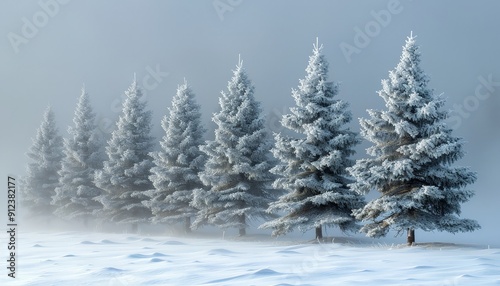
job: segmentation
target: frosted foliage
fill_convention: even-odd
[[[213,115],[213,120],[217,126],[215,133],[215,140],[206,142],[200,149],[208,156],[204,171],[199,176],[208,189],[200,189],[195,192],[193,205],[200,210],[193,224],[194,229],[205,223],[214,224],[221,228],[228,228],[233,227],[242,230],[247,226],[247,219],[269,216],[265,211],[273,197],[270,187],[272,176],[269,172],[271,167],[270,152],[271,144],[266,133],[260,107],[254,96],[254,88],[240,62],[233,72],[233,77],[228,83],[227,91],[221,93],[219,100],[221,110]]]
[[[324,225],[331,226],[337,226],[343,231],[356,231],[358,227],[351,213],[352,209],[363,207],[364,202],[362,196],[349,190],[347,184],[351,182],[348,177],[345,168],[350,166],[354,163],[349,157],[354,154],[354,146],[359,143],[358,136],[345,125],[351,121],[351,114],[348,110],[348,103],[335,98],[338,93],[338,84],[327,81],[328,73],[328,64],[321,52],[322,47],[315,44],[306,69],[307,75],[291,93],[297,106],[290,108],[291,113],[284,115],[281,122],[284,127],[298,134],[297,138],[275,134],[276,143],[272,151],[274,156],[281,162],[270,171],[278,176],[273,185],[276,189],[285,189],[287,193],[271,204],[268,211],[273,213],[284,212],[284,216],[263,224],[261,227],[274,229],[273,235],[282,235],[296,228],[303,231]]]
[[[154,146],[153,139],[150,135],[151,127],[151,112],[146,110],[146,103],[142,98],[142,93],[135,81],[125,93],[126,99],[123,104],[122,112],[106,148],[107,159],[103,165],[103,169],[96,172],[95,177],[96,186],[104,190],[103,194],[97,198],[102,205],[104,218],[114,222],[127,223],[136,223],[148,220],[151,216],[151,212],[142,202],[149,199],[146,192],[154,188],[148,178],[153,164],[149,154]]]
[[[58,134],[58,130],[56,126],[54,113],[49,106],[43,116],[43,120],[37,131],[37,134],[27,155],[30,161],[27,167],[27,173],[22,182],[22,194],[21,199],[23,204],[33,216],[51,216],[54,207],[50,205],[51,197],[55,194],[54,190],[58,185],[58,172],[61,167],[61,160],[63,156],[62,147],[62,137]]]
[[[75,111],[75,115],[73,120],[74,126],[68,129],[69,137],[64,139],[64,157],[62,161],[62,167],[59,173],[59,185],[55,190],[55,194],[51,203],[56,206],[55,214],[65,219],[82,219],[86,221],[97,211],[101,209],[102,205],[94,199],[101,194],[101,190],[94,185],[94,175],[96,170],[102,168],[102,162],[104,158],[102,143],[96,132],[95,116],[91,106],[88,94],[83,89]]]
[[[158,222],[167,222],[171,223],[190,218],[196,214],[197,209],[189,205],[193,197],[193,190],[204,187],[197,174],[202,170],[206,155],[199,150],[199,146],[204,143],[203,138],[205,130],[202,125],[201,120],[200,106],[196,103],[194,94],[186,82],[177,88],[177,93],[173,99],[172,106],[169,110],[169,116],[165,116],[162,121],[162,126],[165,131],[165,135],[160,143],[162,147],[161,151],[151,153],[154,165],[150,178],[155,188],[148,193],[152,199],[145,204],[151,209],[154,216],[153,221]]]
[[[451,131],[445,123],[447,112],[443,111],[444,101],[440,96],[436,96],[428,86],[429,79],[420,67],[420,53],[414,37],[410,37],[406,42],[399,62],[395,69],[389,72],[389,79],[382,81],[382,89],[378,93],[385,101],[387,110],[382,111],[368,110],[370,119],[360,119],[361,135],[375,145],[366,150],[372,158],[359,160],[349,171],[356,180],[351,186],[357,193],[364,194],[374,189],[380,192],[381,196],[355,212],[357,218],[369,222],[361,229],[369,236],[377,237],[385,235],[391,228],[400,231],[410,228],[427,230],[440,230],[452,232],[472,231],[480,227],[477,222],[466,219],[460,219],[460,204],[467,201],[474,193],[464,188],[476,180],[476,174],[467,168],[451,166],[464,155],[462,148],[463,144],[461,140],[451,135]]]

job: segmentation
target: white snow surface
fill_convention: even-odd
[[[289,285],[500,285],[500,249],[476,246],[439,243],[426,243],[410,247],[403,245],[375,244],[369,241],[334,237],[333,243],[317,243],[293,240],[278,240],[265,236],[253,235],[243,239],[236,237],[209,237],[199,238],[184,236],[147,236],[131,234],[68,232],[19,232],[18,237],[18,267],[15,279],[7,277],[6,269],[0,280],[0,285]]]

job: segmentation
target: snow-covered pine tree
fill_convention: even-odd
[[[447,231],[452,233],[472,231],[480,227],[476,221],[457,217],[461,211],[460,204],[467,201],[473,196],[473,192],[463,188],[476,180],[476,174],[467,168],[450,166],[464,155],[461,139],[451,136],[452,131],[445,123],[448,113],[443,110],[444,100],[433,92],[428,86],[429,79],[420,66],[420,53],[414,37],[410,36],[407,40],[399,62],[395,69],[389,72],[389,79],[383,80],[379,94],[385,101],[387,110],[382,111],[368,110],[370,119],[360,119],[362,136],[374,144],[367,152],[372,158],[358,160],[349,171],[357,180],[351,186],[357,193],[366,193],[375,188],[382,196],[369,202],[365,207],[355,211],[356,218],[368,222],[361,230],[371,237],[385,236],[390,228],[400,232],[408,230],[408,244],[414,243],[414,229]]]
[[[317,240],[322,238],[322,226],[337,226],[343,231],[355,231],[359,229],[351,210],[364,206],[364,198],[348,188],[350,182],[346,169],[354,163],[350,156],[354,154],[353,148],[360,141],[355,133],[346,126],[351,120],[351,114],[348,110],[348,103],[335,98],[338,93],[338,84],[327,81],[328,75],[328,64],[322,52],[322,47],[316,42],[306,70],[307,74],[305,78],[300,81],[299,87],[291,92],[296,103],[295,107],[290,108],[291,113],[284,115],[281,122],[284,127],[299,135],[295,138],[275,133],[276,144],[272,151],[274,155],[281,162],[270,171],[278,176],[273,185],[276,189],[282,189],[289,191],[270,205],[268,212],[286,212],[284,216],[263,224],[260,228],[274,228],[273,235],[281,235],[291,231],[296,228],[304,232],[315,227]]]
[[[123,223],[132,223],[132,231],[137,231],[138,223],[147,221],[152,216],[151,212],[142,202],[149,199],[145,192],[152,189],[154,185],[149,181],[150,169],[154,166],[149,155],[154,145],[153,138],[150,134],[151,128],[151,111],[146,111],[146,103],[142,98],[142,92],[135,80],[125,93],[126,98],[123,104],[122,113],[117,122],[117,127],[113,132],[106,148],[107,159],[104,163],[103,169],[95,172],[95,185],[105,191],[97,199],[103,206],[103,216],[111,222]]]
[[[183,221],[185,225],[185,231],[189,232],[191,228],[191,217],[195,216],[198,210],[190,205],[193,198],[193,190],[204,187],[197,174],[203,169],[206,158],[205,154],[198,149],[204,142],[203,138],[205,130],[202,125],[201,120],[200,106],[196,103],[195,96],[185,80],[184,84],[180,85],[169,109],[169,117],[165,116],[162,121],[162,126],[166,133],[160,143],[162,151],[149,153],[153,158],[154,166],[149,177],[155,188],[147,193],[152,199],[144,203],[152,210],[154,222],[161,222],[172,223]]]
[[[240,60],[228,84],[226,92],[222,91],[219,100],[221,110],[213,115],[213,120],[217,126],[215,133],[215,140],[206,142],[200,149],[208,156],[205,168],[200,174],[201,181],[210,189],[195,191],[193,202],[193,206],[200,210],[193,224],[194,229],[205,223],[213,224],[224,229],[232,227],[239,228],[239,235],[245,235],[248,224],[248,219],[262,218],[266,219],[270,217],[266,212],[268,205],[273,199],[273,195],[271,187],[272,175],[268,172],[272,166],[270,153],[271,143],[266,133],[259,103],[254,99],[254,88],[243,67]]]
[[[75,112],[74,120],[74,127],[68,127],[69,138],[64,138],[64,157],[62,160],[62,166],[59,172],[59,185],[55,190],[55,194],[52,199],[52,204],[56,206],[55,214],[61,217],[69,220],[80,219],[87,225],[87,221],[92,217],[94,213],[102,208],[101,204],[94,199],[101,194],[101,190],[94,185],[94,177],[95,171],[102,168],[102,161],[104,160],[101,141],[97,135],[96,131],[95,116],[91,106],[88,95],[83,88]]]
[[[27,173],[22,182],[22,194],[21,199],[23,206],[27,208],[32,216],[51,218],[54,208],[51,204],[51,198],[55,193],[54,191],[58,184],[59,177],[58,172],[61,167],[61,161],[63,157],[62,146],[63,148],[62,138],[58,133],[54,114],[50,106],[46,110],[43,116],[43,120],[37,131],[37,134],[27,155],[31,160],[27,167]]]

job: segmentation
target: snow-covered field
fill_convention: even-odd
[[[17,279],[8,278],[4,267],[4,274],[0,280],[0,285],[500,285],[500,249],[434,243],[408,247],[400,245],[384,245],[355,242],[340,238],[334,239],[334,243],[320,244],[288,240],[275,240],[266,236],[251,236],[243,240],[233,237],[213,237],[197,238],[191,237],[145,236],[129,234],[92,233],[76,232],[20,232],[18,239],[19,247]]]

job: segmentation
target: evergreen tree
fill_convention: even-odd
[[[363,207],[364,202],[362,197],[348,188],[349,180],[346,169],[354,163],[349,157],[354,154],[354,146],[360,142],[357,135],[346,126],[351,120],[351,114],[348,110],[348,103],[335,98],[338,93],[338,84],[327,81],[328,73],[328,64],[324,56],[321,52],[322,48],[316,42],[306,70],[307,74],[305,78],[300,81],[299,87],[291,92],[296,103],[295,107],[290,108],[291,113],[284,115],[281,122],[284,127],[299,135],[295,138],[275,133],[276,144],[272,151],[275,157],[281,161],[270,171],[278,176],[273,185],[276,189],[283,189],[289,191],[269,206],[269,212],[285,211],[285,215],[275,220],[264,223],[261,228],[274,228],[273,235],[281,235],[291,231],[296,228],[304,232],[315,227],[317,240],[322,238],[322,226],[337,226],[343,231],[353,231],[359,229],[352,214],[352,209]]]
[[[254,99],[254,88],[240,61],[233,72],[233,77],[228,83],[227,91],[221,93],[219,100],[221,110],[213,115],[213,120],[217,125],[215,132],[215,140],[209,141],[200,148],[208,156],[204,171],[200,172],[200,179],[210,190],[197,190],[194,196],[193,205],[200,210],[197,217],[193,223],[193,229],[204,223],[210,223],[224,229],[231,227],[238,228],[240,235],[246,235],[247,219],[268,218],[269,216],[265,211],[273,198],[270,184],[272,177],[269,171],[271,167],[269,150],[271,145],[266,133],[259,103]]]
[[[27,174],[22,181],[22,204],[29,209],[31,215],[36,216],[45,216],[50,217],[54,210],[53,206],[50,204],[51,198],[54,194],[54,190],[58,185],[58,181],[59,177],[58,172],[61,167],[61,160],[63,156],[62,147],[62,138],[58,133],[58,129],[56,125],[54,113],[49,105],[44,114],[43,120],[37,131],[37,134],[27,155],[32,161],[27,167]]]
[[[166,133],[161,142],[162,151],[149,153],[154,158],[153,162],[155,165],[151,170],[152,175],[149,177],[156,189],[149,191],[150,200],[145,203],[151,209],[154,216],[153,221],[170,223],[184,221],[186,233],[190,231],[191,224],[190,218],[197,214],[197,209],[190,206],[193,196],[193,190],[204,187],[197,174],[202,170],[205,160],[205,155],[198,149],[203,143],[203,137],[205,130],[201,123],[200,106],[196,103],[194,94],[186,82],[177,88],[177,95],[173,98],[172,106],[169,110],[169,117],[165,116],[162,121],[162,126]]]
[[[103,214],[109,221],[120,223],[132,223],[133,231],[137,230],[138,223],[147,221],[152,216],[150,211],[142,202],[149,199],[145,192],[154,188],[149,180],[150,169],[154,166],[149,155],[154,145],[153,138],[150,134],[151,128],[151,112],[146,110],[146,102],[142,100],[142,93],[135,80],[125,93],[126,97],[121,114],[117,122],[117,127],[113,132],[106,148],[108,159],[104,162],[102,170],[98,170],[95,175],[95,185],[105,191],[97,199],[103,206]]]
[[[476,221],[459,218],[461,204],[473,196],[473,192],[463,188],[476,180],[476,174],[467,168],[450,166],[464,155],[461,139],[451,136],[452,131],[445,123],[448,113],[442,110],[445,102],[440,96],[436,96],[428,86],[429,79],[420,66],[420,53],[414,37],[410,36],[407,40],[399,62],[395,69],[389,72],[389,79],[382,81],[382,89],[378,93],[385,101],[387,110],[382,111],[368,110],[370,119],[360,119],[362,136],[374,144],[366,151],[372,158],[359,160],[349,171],[356,179],[351,188],[359,193],[366,193],[375,188],[382,196],[369,202],[366,206],[355,211],[356,218],[369,222],[361,230],[371,237],[378,237],[386,235],[390,228],[400,232],[408,229],[408,244],[414,243],[414,230],[418,228],[426,231],[437,230],[454,233],[474,230],[480,227]]]
[[[83,219],[85,226],[90,217],[103,206],[94,199],[101,194],[101,190],[95,186],[93,181],[95,171],[102,168],[103,154],[100,141],[96,132],[95,115],[90,104],[89,96],[83,89],[75,111],[74,121],[74,127],[70,127],[68,130],[70,137],[64,139],[64,157],[62,160],[62,167],[59,172],[59,185],[55,190],[52,202],[57,208],[55,214],[59,216],[70,220],[77,219]]]

